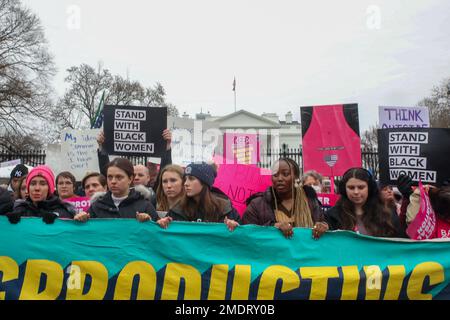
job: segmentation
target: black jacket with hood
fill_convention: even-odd
[[[73,219],[76,214],[76,209],[69,203],[62,201],[57,195],[52,195],[51,197],[45,200],[39,202],[35,205],[29,197],[25,200],[20,199],[15,201],[13,210],[11,214],[19,214],[23,217],[42,217],[46,214],[51,213],[57,213],[58,218],[69,219]]]
[[[12,210],[13,210],[13,206],[14,202],[13,195],[10,191],[6,190],[7,189],[0,188],[0,215],[4,215]]]
[[[224,222],[226,216],[229,219],[234,220],[240,223],[240,216],[236,209],[232,206],[231,201],[219,196],[216,196],[217,200],[221,202],[224,208],[222,212],[218,213],[218,218],[216,222]],[[212,221],[205,221],[204,212],[197,212],[195,218],[193,219],[186,214],[182,209],[179,203],[169,211],[168,214],[174,221],[187,221],[208,222]]]
[[[144,186],[136,186],[130,190],[128,197],[120,203],[118,207],[113,202],[111,191],[103,192],[99,192],[93,195],[91,199],[91,205],[88,211],[89,211],[91,218],[136,218],[136,213],[146,213],[150,215],[153,221],[158,221],[158,216],[156,211],[150,200],[151,195],[148,189]]]

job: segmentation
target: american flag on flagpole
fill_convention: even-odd
[[[234,77],[233,86],[233,91],[236,91],[236,80]]]
[[[91,129],[96,129],[101,128],[104,118],[103,112],[104,102],[105,92],[103,92],[98,108],[96,113],[96,117],[91,127]]]

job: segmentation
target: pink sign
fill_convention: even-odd
[[[317,196],[319,200],[323,206],[327,206],[334,207],[339,198],[339,195],[335,194],[332,194],[318,193]]]
[[[87,212],[90,206],[90,198],[86,197],[73,197],[65,200],[67,202],[71,203],[77,210],[78,211],[83,210],[81,211]]]
[[[231,164],[223,164],[219,166],[217,178],[216,177],[214,186],[218,188],[226,194],[228,195],[234,207],[239,213],[242,216],[246,208],[246,200],[252,195],[258,192],[263,192],[272,184],[271,177],[271,171],[266,169],[261,169],[258,167],[253,165]]]
[[[301,107],[302,125],[302,131],[303,159],[304,171],[315,170],[326,176],[342,176],[350,167],[361,167],[361,154],[359,130],[358,109],[356,104],[350,104],[348,105],[337,105],[305,107]]]
[[[424,190],[422,182],[419,182],[420,196],[420,208],[418,213],[414,220],[411,222],[406,231],[407,235],[412,239],[416,240],[420,240],[436,238],[436,217],[430,202],[429,197],[426,191]]]
[[[224,159],[223,163],[230,164],[257,164],[260,160],[260,150],[259,139],[257,134],[246,134],[228,133],[224,133],[224,149]]]

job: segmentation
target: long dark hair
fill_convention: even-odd
[[[385,207],[380,197],[377,185],[370,173],[366,170],[362,168],[352,168],[345,173],[339,186],[339,192],[341,196],[336,205],[340,212],[342,223],[342,228],[346,230],[354,230],[357,220],[354,204],[348,198],[346,190],[346,183],[352,178],[358,179],[366,182],[368,186],[368,198],[362,209],[364,213],[362,217],[362,222],[369,233],[374,236],[383,237],[395,236],[397,232],[392,222],[391,218],[392,212]]]
[[[429,193],[430,201],[437,217],[441,219],[446,221],[450,221],[450,186],[445,186],[440,188],[430,188]]]
[[[222,201],[212,193],[209,187],[199,180],[202,185],[202,190],[200,193],[198,204],[193,197],[188,197],[185,193],[180,202],[180,206],[183,212],[187,215],[188,219],[192,221],[196,219],[199,215],[203,217],[203,221],[208,222],[220,222],[219,219],[221,214],[224,210],[224,201]]]

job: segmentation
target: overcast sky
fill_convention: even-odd
[[[378,121],[378,105],[413,106],[444,78],[450,76],[450,0],[387,0],[309,1],[181,0],[147,1],[137,0],[118,1],[106,0],[21,0],[41,18],[58,70],[53,84],[59,94],[65,89],[64,78],[68,67],[85,63],[95,66],[99,61],[111,71],[140,81],[145,85],[153,85],[159,81],[165,87],[168,101],[175,104],[181,113],[185,111],[193,115],[202,109],[214,115],[224,115],[234,111],[233,78],[237,81],[237,108],[260,114],[264,112],[277,112],[283,121],[285,112],[292,111],[298,120],[300,106],[354,102],[358,102],[361,130]]]

